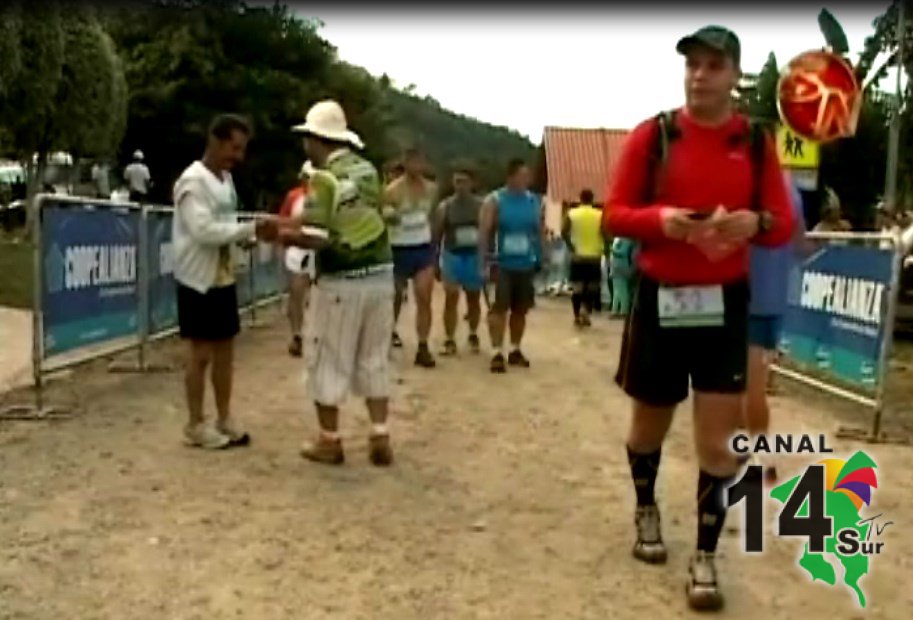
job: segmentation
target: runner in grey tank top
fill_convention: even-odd
[[[472,170],[467,166],[460,166],[453,173],[454,194],[442,201],[438,208],[435,224],[435,241],[442,250],[440,265],[445,292],[444,324],[446,336],[442,355],[454,356],[457,352],[455,337],[460,291],[465,293],[467,304],[467,320],[470,331],[468,342],[470,350],[478,353],[480,346],[477,331],[481,316],[480,296],[483,284],[478,258],[479,223],[482,199],[472,193],[474,178]]]

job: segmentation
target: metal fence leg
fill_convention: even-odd
[[[880,353],[879,381],[876,395],[877,405],[874,410],[871,427],[868,431],[864,429],[843,427],[839,428],[836,434],[837,438],[863,441],[870,443],[904,445],[911,443],[908,437],[888,435],[881,430],[882,415],[885,407],[885,390],[890,361],[890,355],[893,344],[893,333],[900,290],[900,278],[903,258],[901,250],[895,240],[894,245],[894,255],[892,263],[892,287],[888,304],[888,311],[885,320],[886,329]]]
[[[257,308],[258,304],[256,284],[256,269],[257,257],[256,255],[259,250],[259,244],[251,248],[248,253],[249,259],[249,281],[250,293],[249,328],[255,329],[266,327],[266,323],[259,321],[257,315]]]
[[[133,373],[160,372],[171,371],[170,367],[166,365],[151,365],[147,363],[146,355],[149,338],[150,310],[151,295],[150,290],[151,283],[149,259],[148,205],[143,205],[141,209],[137,243],[137,325],[139,340],[137,351],[137,358],[135,363],[121,363],[113,360],[108,366],[108,371],[114,373]]]
[[[42,299],[44,282],[42,264],[42,230],[41,205],[44,197],[38,194],[30,207],[34,209],[32,221],[33,262],[32,347],[32,360],[34,399],[33,404],[13,405],[0,408],[0,420],[37,420],[67,416],[70,412],[58,406],[45,406],[43,374],[43,327],[42,323],[43,303]]]

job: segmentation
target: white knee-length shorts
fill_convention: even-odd
[[[356,280],[321,278],[312,291],[310,314],[307,324],[305,353],[308,371],[308,388],[312,399],[321,406],[340,406],[350,394],[369,399],[388,398],[391,390],[390,349],[394,323],[393,316],[394,281],[391,273],[383,273]]]

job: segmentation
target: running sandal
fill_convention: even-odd
[[[476,354],[480,352],[480,340],[477,334],[470,334],[468,338],[468,345],[472,353]]]
[[[441,353],[442,356],[455,356],[457,353],[457,347],[456,342],[452,339],[447,339],[444,343]]]
[[[503,374],[507,372],[507,368],[504,356],[500,353],[496,353],[493,357],[490,364],[490,369],[492,373],[499,374]]]

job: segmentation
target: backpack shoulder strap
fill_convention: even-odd
[[[670,142],[680,136],[676,121],[676,110],[668,110],[661,112],[655,116],[656,131],[650,154],[648,158],[648,171],[646,179],[646,190],[644,198],[646,203],[652,202],[657,194],[662,181],[662,175],[668,159]]]
[[[750,158],[752,169],[752,183],[751,206],[752,210],[761,210],[761,197],[763,182],[764,165],[767,147],[765,126],[760,122],[752,120],[749,124],[749,140]]]

